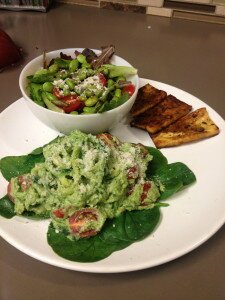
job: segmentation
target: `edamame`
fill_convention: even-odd
[[[30,95],[33,101],[40,105],[57,112],[75,114],[88,114],[102,112],[112,109],[124,103],[131,95],[127,96],[124,86],[132,86],[134,92],[135,88],[132,83],[126,80],[126,76],[136,74],[137,70],[131,67],[116,66],[111,64],[103,65],[97,68],[92,68],[91,64],[83,53],[79,53],[75,58],[70,57],[61,53],[60,56],[53,59],[47,68],[38,70],[35,74],[28,76],[28,86],[30,91]]]

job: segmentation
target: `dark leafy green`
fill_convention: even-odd
[[[94,237],[77,240],[71,240],[67,238],[65,234],[56,232],[51,223],[49,226],[47,237],[49,244],[58,255],[72,261],[83,262],[94,262],[105,258],[114,252],[123,249],[133,243],[143,239],[151,233],[157,225],[160,218],[160,213],[158,207],[149,210],[126,212],[114,219],[107,222],[100,233]]]
[[[44,102],[42,98],[42,93],[43,89],[42,88],[42,84],[32,83],[29,84],[30,91],[30,95],[34,102],[35,102],[39,105],[44,107],[45,106]]]
[[[4,217],[9,219],[15,216],[14,207],[15,206],[13,202],[9,199],[7,195],[4,196],[4,197],[0,199],[0,215]],[[26,211],[22,214],[22,216],[30,219],[37,220],[47,219],[50,217],[49,213],[44,214],[40,215],[36,215],[34,212]]]
[[[26,212],[23,212],[22,216],[28,218],[28,219],[37,220],[49,219],[50,218],[50,214],[49,213],[41,214],[38,215],[33,212],[29,211],[24,211]]]
[[[164,167],[168,164],[167,158],[157,149],[153,147],[148,147],[148,149],[149,153],[153,156],[153,160],[149,163],[147,171],[147,176],[151,176],[151,175],[156,173],[157,171],[158,170]]]
[[[8,219],[9,219],[15,216],[16,215],[14,211],[14,204],[13,202],[9,200],[9,199],[7,195],[5,196],[4,197],[0,199],[0,215]]]
[[[176,162],[176,163],[169,164],[164,166],[165,167],[160,168],[152,175],[152,179],[156,182],[163,186],[164,188],[163,192],[161,193],[160,200],[162,200],[166,199],[180,190],[186,186],[191,184],[196,181],[196,178],[193,172],[184,164],[180,162]]]
[[[39,147],[35,149],[29,154],[21,156],[8,156],[1,159],[0,160],[0,170],[4,178],[9,182],[12,177],[16,177],[30,172],[33,167],[34,167],[36,163],[40,163],[45,161],[44,160],[43,151],[44,145],[43,147]],[[53,143],[55,142],[62,137],[58,136],[49,143],[44,146]]]
[[[37,163],[44,162],[44,158],[42,153],[39,153],[34,151],[30,154],[21,156],[9,156],[5,157],[0,160],[0,170],[4,178],[8,181],[13,177],[17,177],[17,176],[25,174],[31,171],[31,170],[35,165]]]
[[[54,61],[54,63],[58,65],[60,69],[61,68],[64,69],[68,69],[69,67],[69,63],[70,65],[71,60],[64,59],[60,58],[55,58]]]
[[[161,193],[160,200],[166,199],[174,194],[186,186],[191,184],[197,180],[193,172],[183,163],[179,162],[168,164],[167,158],[157,149],[152,147],[148,148],[150,154],[153,156],[153,160],[149,164],[148,168],[147,173],[148,178],[156,182],[158,185],[163,186],[164,190]]]
[[[53,82],[54,80],[54,76],[51,74],[35,74],[34,76],[30,78],[30,81],[33,83],[42,84],[46,82]]]

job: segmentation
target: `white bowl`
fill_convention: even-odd
[[[128,114],[136,98],[139,86],[139,79],[138,75],[134,75],[127,77],[135,86],[134,94],[122,105],[107,112],[87,115],[76,115],[64,114],[52,111],[37,104],[30,98],[27,88],[28,81],[27,80],[27,76],[33,74],[43,66],[43,56],[41,55],[28,63],[23,69],[19,78],[19,85],[23,96],[28,106],[32,112],[38,119],[51,128],[56,130],[64,134],[66,134],[75,129],[78,129],[84,132],[94,134],[103,132],[111,129]],[[74,50],[81,51],[84,49],[82,48],[72,48],[68,49],[62,49],[50,52],[46,55],[48,63],[53,58],[59,57],[61,52],[74,57]],[[127,61],[118,56],[114,55],[113,56],[110,63],[120,66],[132,66]],[[101,51],[93,49],[98,55]]]

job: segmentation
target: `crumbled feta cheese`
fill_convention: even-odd
[[[54,80],[53,83],[54,86],[58,86],[64,83],[64,80],[60,79],[56,80]]]
[[[100,80],[99,76],[95,75],[87,78],[82,82],[76,86],[76,90],[81,93],[81,92],[85,90],[88,86],[93,85],[96,90],[100,90],[104,87],[103,86]]]

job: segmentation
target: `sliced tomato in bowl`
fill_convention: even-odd
[[[135,86],[132,84],[130,84],[128,85],[122,88],[124,89],[123,90],[122,89],[123,93],[128,93],[130,97],[131,96],[133,95],[135,90]]]
[[[69,222],[69,226],[72,234],[77,237],[80,238],[90,237],[96,235],[100,230],[105,220],[101,214],[97,209],[93,208],[85,208],[77,211],[71,216],[70,216],[68,220]]]
[[[82,101],[76,96],[70,95],[72,96],[64,96],[64,97],[60,99],[68,105],[64,107],[63,106],[63,110],[67,113],[69,113],[73,111],[76,111],[83,108],[85,105],[83,101]]]

